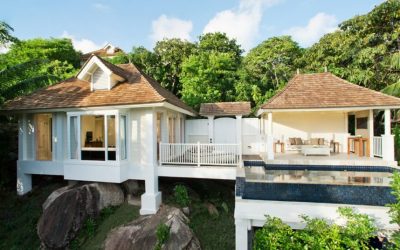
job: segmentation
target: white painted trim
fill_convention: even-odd
[[[120,105],[100,106],[92,107],[70,108],[43,109],[22,110],[10,111],[6,111],[3,113],[11,113],[11,112],[16,114],[27,113],[36,113],[63,112],[72,112],[89,111],[104,110],[125,109],[144,108],[163,107],[179,112],[192,116],[196,116],[196,114],[166,102],[155,102],[157,103],[138,104]]]
[[[257,116],[259,116],[264,113],[269,112],[275,113],[280,112],[303,112],[324,111],[355,111],[370,110],[395,109],[400,109],[400,106],[373,106],[369,107],[363,106],[359,106],[361,107],[344,107],[324,108],[309,108],[289,109],[259,109],[257,112]]]
[[[208,167],[184,166],[158,166],[158,176],[163,177],[168,177],[191,178],[210,179],[231,180],[236,180],[236,167],[215,167],[217,166]]]
[[[236,198],[235,203],[235,211],[234,215],[235,219],[246,219],[251,221],[252,226],[262,226],[265,221],[265,215],[270,215],[281,219],[295,229],[302,229],[304,225],[299,215],[306,215],[312,218],[324,218],[339,224],[343,222],[339,217],[336,210],[340,207],[351,207],[360,213],[367,214],[374,218],[381,229],[387,229],[389,230],[398,229],[398,226],[390,223],[390,218],[388,214],[389,208],[384,206],[375,206],[359,205],[343,204],[323,203],[301,202],[258,200],[251,200]]]
[[[95,64],[104,71],[107,75],[111,75],[112,73],[112,71],[101,62],[97,57],[93,56],[84,66],[78,74],[77,77],[78,79],[83,80],[84,76],[88,73],[89,69]]]

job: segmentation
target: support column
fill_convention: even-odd
[[[143,145],[142,151],[144,155],[142,163],[145,169],[145,193],[141,197],[141,206],[140,213],[141,215],[152,214],[156,213],[161,203],[161,192],[158,191],[158,186],[157,159],[157,148],[156,121],[157,117],[156,112],[153,110],[147,114],[143,118],[144,121],[141,126]]]
[[[28,129],[27,120],[27,116],[26,114],[22,114],[19,118],[18,123],[18,160],[26,160],[27,158],[27,135]]]
[[[239,146],[239,153],[240,161],[241,163],[242,155],[242,115],[236,115],[236,142]]]
[[[236,239],[235,246],[236,250],[247,250],[248,248],[248,237],[249,221],[245,219],[235,219],[235,241]]]
[[[27,160],[27,133],[28,131],[27,116],[28,115],[24,114],[23,115],[19,117],[18,126],[18,150],[17,173],[17,183],[16,187],[18,196],[19,195],[23,195],[27,193],[32,190],[32,175],[28,174],[25,174],[22,170],[21,165],[20,167],[21,161]]]
[[[385,133],[386,134],[382,135],[382,156],[383,160],[390,161],[394,161],[394,137],[391,133],[391,116],[390,109],[385,109],[384,114],[384,131]]]
[[[19,163],[17,163],[17,194],[21,196],[31,191],[32,189],[32,175],[30,174],[26,174],[22,171],[20,165],[19,167]]]
[[[214,138],[214,116],[208,116],[208,142],[211,143],[215,143]]]
[[[273,136],[272,121],[272,112],[270,112],[268,113],[267,130],[267,159],[269,160],[273,160],[274,158],[273,140]]]
[[[369,146],[370,150],[369,155],[370,153],[370,158],[374,158],[373,148],[374,144],[374,139],[373,141],[374,135],[374,115],[373,110],[369,110],[368,122],[369,138]]]

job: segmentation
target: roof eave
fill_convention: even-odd
[[[373,110],[396,109],[400,109],[400,105],[382,105],[378,106],[353,106],[335,107],[305,108],[260,108],[257,112],[257,116],[259,116],[264,113],[269,112],[302,112],[323,111],[342,111],[363,110]]]

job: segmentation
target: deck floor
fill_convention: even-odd
[[[264,159],[267,164],[286,164],[293,165],[298,164],[303,165],[348,165],[371,166],[384,166],[397,167],[397,162],[394,161],[392,162],[385,161],[380,158],[374,157],[361,157],[354,154],[341,153],[333,154],[329,156],[305,156],[299,153],[276,153],[274,160],[266,160],[266,157],[262,157],[255,155],[243,155],[243,160],[260,160]]]

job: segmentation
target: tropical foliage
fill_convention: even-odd
[[[391,185],[392,189],[392,193],[395,197],[396,199],[396,203],[387,205],[390,207],[389,215],[390,214],[392,220],[391,222],[396,224],[400,227],[400,173],[396,171],[393,175],[393,179]],[[400,246],[400,231],[396,231],[392,236],[392,241],[396,244],[394,245]]]
[[[286,249],[290,250],[303,249],[331,249],[336,250],[343,249],[370,249],[369,244],[370,238],[375,236],[376,229],[372,219],[366,215],[356,213],[350,208],[339,208],[338,212],[342,218],[346,221],[345,225],[332,224],[323,219],[314,218],[310,218],[306,216],[302,216],[303,221],[306,225],[304,229],[296,231],[292,229],[287,225],[282,222],[279,218],[267,216],[266,221],[263,227],[255,233],[253,245],[253,249]]]
[[[11,99],[17,96],[28,93],[38,88],[43,87],[73,76],[79,66],[79,54],[74,49],[70,40],[66,39],[33,39],[15,43],[11,45],[8,53],[4,54],[0,54],[0,104],[6,100]]]

